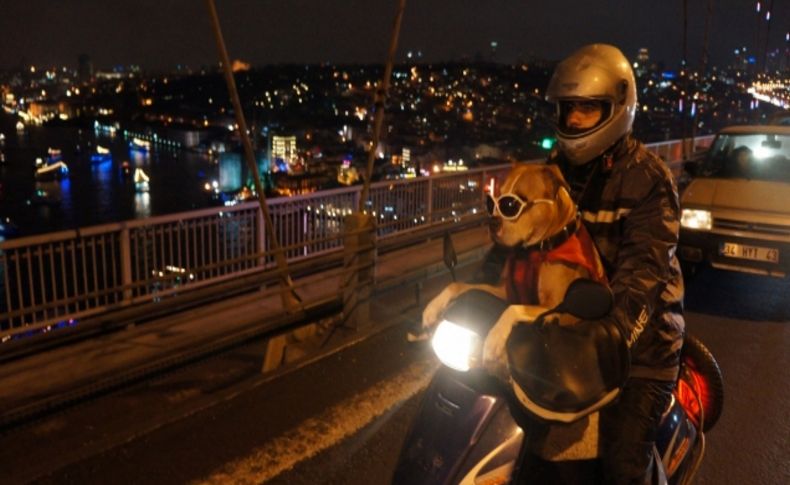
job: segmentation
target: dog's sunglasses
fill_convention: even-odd
[[[504,220],[512,220],[518,218],[524,210],[528,210],[537,203],[549,203],[553,205],[554,201],[549,199],[537,199],[525,201],[516,194],[512,193],[508,193],[495,197],[488,193],[486,200],[486,207],[489,215],[494,216],[498,213]]]

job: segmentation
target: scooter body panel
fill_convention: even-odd
[[[495,461],[490,453],[515,434],[520,432],[502,398],[480,393],[465,382],[459,373],[443,367],[438,370],[425,394],[420,410],[405,441],[393,479],[393,484],[444,484],[457,483],[477,465],[486,460],[498,463],[509,459],[499,456]],[[510,460],[514,462],[520,444],[519,440]],[[507,450],[501,450],[497,455],[507,454]]]
[[[421,407],[403,446],[393,477],[393,483],[397,485],[506,483],[513,472],[519,480],[529,479],[530,472],[527,468],[519,469],[518,462],[525,436],[530,432],[530,420],[521,416],[521,406],[507,386],[485,373],[484,369],[473,369],[468,372],[458,372],[442,366],[437,372],[425,393]],[[704,451],[704,439],[682,405],[674,396],[663,417],[657,433],[655,453],[670,485],[685,483],[696,471]],[[461,323],[479,335],[485,335],[507,305],[502,301],[480,292],[468,292],[447,312],[453,323]],[[517,423],[522,423],[525,429],[521,429]],[[514,419],[511,410],[519,418]]]
[[[661,424],[658,429],[658,433],[656,441],[656,447],[666,474],[670,483],[679,483],[679,477],[683,476],[687,469],[693,465],[694,459],[687,459],[695,454],[699,438],[696,426],[691,422],[682,406],[674,397],[667,412],[663,416]]]

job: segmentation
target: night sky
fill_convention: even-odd
[[[584,43],[607,42],[620,46],[629,57],[634,57],[639,47],[648,47],[653,60],[664,60],[669,68],[676,66],[682,52],[682,0],[407,0],[398,58],[403,60],[407,51],[422,51],[426,62],[489,55],[491,40],[498,43],[496,60],[506,63],[534,56],[557,60]],[[0,0],[0,68],[13,68],[23,64],[76,66],[79,53],[88,53],[97,68],[136,63],[145,68],[170,68],[180,63],[195,66],[213,64],[217,59],[204,0],[149,0],[127,1],[99,0]],[[358,62],[383,63],[398,0],[216,0],[231,57],[240,58],[257,65],[269,63]],[[731,59],[734,48],[754,45],[758,24],[754,0],[712,0],[713,8],[710,48],[712,62],[722,64]],[[706,8],[710,0],[689,0],[689,60],[692,66],[700,63]],[[784,36],[790,26],[790,1],[774,1],[769,45],[774,48],[785,46]],[[767,25],[763,19],[761,26],[763,36]]]

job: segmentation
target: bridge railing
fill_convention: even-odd
[[[211,208],[169,215],[102,225],[5,241],[0,248],[0,343],[28,334],[76,324],[78,320],[131,305],[158,301],[178,293],[273,268],[274,264],[257,203],[249,202],[230,207]],[[509,164],[405,180],[385,181],[372,184],[366,210],[376,217],[378,238],[382,240],[437,223],[447,223],[484,210],[483,187],[489,178],[502,176],[509,168]],[[269,205],[277,237],[290,262],[311,258],[341,250],[345,216],[357,208],[361,190],[358,186],[270,200]],[[669,163],[679,161],[683,152],[680,140],[649,145]],[[712,136],[696,140],[697,145],[709,143]]]
[[[213,208],[28,237],[3,242],[0,246],[0,310],[0,339],[7,340],[22,332],[45,331],[74,324],[79,319],[129,305],[159,300],[174,294],[273,267],[274,263],[257,203],[251,202],[229,207]],[[483,180],[506,173],[509,165],[492,167],[410,180],[384,181],[372,185],[367,210],[376,217],[378,237],[383,240],[438,221],[452,220],[463,213],[480,211],[483,200]],[[345,216],[357,208],[361,187],[350,187],[293,197],[272,199],[269,203],[275,230],[290,262],[341,250]]]
[[[655,153],[659,156],[673,169],[673,173],[677,176],[680,162],[682,162],[684,157],[684,152],[688,157],[700,150],[708,148],[716,135],[706,135],[693,138],[688,138],[684,140],[670,140],[662,142],[653,143],[646,145],[649,150]],[[684,148],[684,142],[685,140],[685,151]]]

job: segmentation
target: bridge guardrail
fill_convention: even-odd
[[[48,331],[77,324],[78,320],[132,305],[165,299],[177,292],[209,285],[274,267],[274,258],[267,243],[257,202],[250,202],[231,207],[213,208],[10,240],[0,244],[0,311],[0,341],[8,341],[21,333]],[[372,185],[368,210],[376,217],[378,237],[384,240],[432,223],[460,216],[460,210],[479,211],[483,206],[483,179],[507,171],[508,164],[414,180],[384,181]],[[357,207],[360,187],[351,187],[295,197],[272,199],[269,204],[277,235],[289,261],[294,262],[342,249],[343,218]]]
[[[0,242],[0,344],[27,334],[77,325],[79,320],[138,304],[160,301],[176,294],[274,268],[274,259],[267,242],[261,215],[256,201],[229,207],[221,207],[102,225]],[[367,210],[377,218],[377,236],[382,242],[437,222],[458,220],[462,215],[484,211],[484,184],[490,178],[505,174],[510,164],[495,166],[412,179],[372,183]],[[294,262],[318,257],[342,249],[343,218],[357,207],[362,188],[350,187],[294,197],[271,199],[269,205],[277,235],[289,261]],[[683,151],[680,139],[647,145],[671,165],[681,160]],[[710,144],[711,136],[685,140],[689,146]]]

